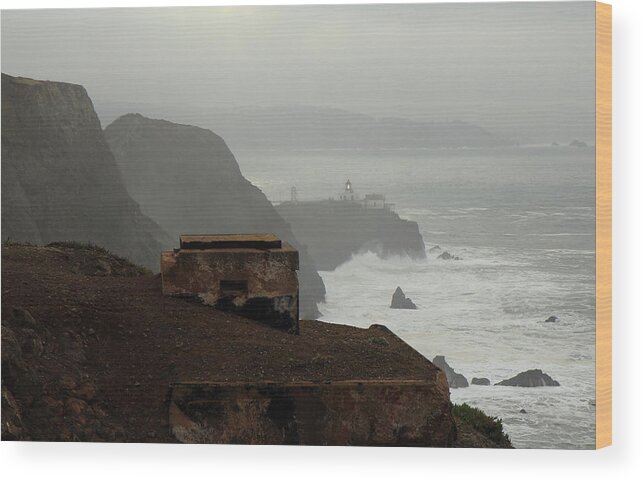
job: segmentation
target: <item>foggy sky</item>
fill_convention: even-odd
[[[515,137],[522,142],[546,142],[576,138],[594,141],[594,2],[534,3],[322,6],[157,8],[147,9],[26,10],[2,11],[2,71],[13,75],[78,83],[86,87],[105,126],[115,105],[122,106],[124,112],[145,110],[145,105],[163,106],[170,118],[172,109],[206,108],[213,112],[245,106],[302,105],[332,107],[379,116],[395,116],[418,120],[469,120],[499,135]]]

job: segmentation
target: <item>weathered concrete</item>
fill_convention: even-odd
[[[241,235],[181,236],[181,248],[161,253],[162,292],[167,295],[198,298],[203,303],[225,311],[230,311],[292,333],[298,333],[299,307],[299,286],[297,272],[299,265],[298,251],[272,234]]]
[[[273,383],[269,382],[247,383],[177,383],[172,385],[169,413],[170,432],[177,440],[187,443],[342,445],[417,446],[447,447],[453,444],[456,434],[455,424],[451,412],[448,389],[443,374],[436,372],[435,379],[415,380],[387,380]]]

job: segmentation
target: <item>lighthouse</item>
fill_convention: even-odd
[[[349,178],[345,183],[345,187],[344,190],[340,195],[340,199],[343,201],[353,201],[357,200],[357,196],[354,190],[351,182]]]

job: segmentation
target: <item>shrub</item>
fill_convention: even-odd
[[[467,424],[480,433],[489,439],[499,444],[510,443],[509,437],[503,432],[502,419],[495,417],[488,416],[481,410],[464,403],[459,405],[455,404],[452,408],[452,412],[454,416],[459,418],[462,422]]]
[[[383,337],[369,337],[368,341],[373,344],[385,347],[389,346],[389,342]]]

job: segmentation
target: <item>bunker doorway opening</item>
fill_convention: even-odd
[[[219,286],[221,295],[224,297],[233,297],[242,295],[246,295],[248,292],[248,280],[221,280]]]

